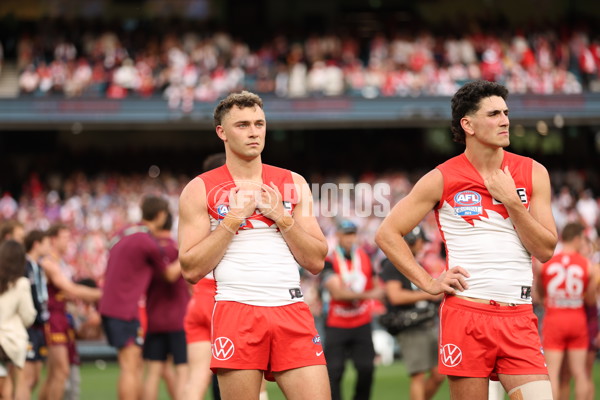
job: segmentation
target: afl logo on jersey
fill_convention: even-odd
[[[216,209],[219,216],[224,217],[228,214],[229,210],[229,206],[225,204],[220,204],[222,205],[218,205]]]
[[[460,216],[469,216],[478,215],[482,213],[482,209],[481,204],[482,198],[480,194],[474,191],[462,191],[457,193],[454,197],[455,208],[455,213]]]

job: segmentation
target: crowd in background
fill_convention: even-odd
[[[37,31],[21,33],[16,46],[17,65],[20,71],[19,84],[21,94],[105,97],[110,98],[164,96],[172,107],[191,108],[194,101],[213,101],[234,90],[242,88],[261,94],[273,94],[281,97],[332,96],[348,95],[369,98],[384,96],[452,95],[464,82],[479,78],[502,83],[514,94],[569,94],[600,90],[600,40],[583,29],[517,31],[504,34],[489,29],[459,35],[416,30],[379,33],[364,40],[350,31],[313,34],[298,37],[284,34],[274,35],[260,43],[245,42],[224,31],[203,32],[201,25],[188,29],[166,26],[162,28],[143,26],[125,28],[112,26],[88,28],[84,24],[72,26],[71,30],[48,22],[39,26]]]
[[[157,194],[167,198],[177,220],[178,201],[180,192],[191,177],[162,173],[159,178],[151,178],[145,175],[103,174],[91,176],[78,172],[68,176],[54,175],[43,181],[33,173],[25,184],[21,196],[16,198],[6,191],[0,198],[0,221],[19,220],[27,229],[46,229],[54,222],[62,222],[71,227],[73,237],[66,258],[73,269],[76,278],[93,278],[101,283],[106,263],[109,242],[116,233],[124,227],[140,220],[139,206],[142,194]],[[554,191],[552,202],[553,212],[559,231],[567,222],[580,221],[586,226],[586,232],[590,239],[600,242],[600,197],[591,190],[586,174],[573,170],[563,172],[551,172]],[[336,204],[331,205],[331,196],[315,200],[315,210],[319,222],[331,245],[335,242],[335,227],[340,218],[353,219],[359,226],[359,240],[377,265],[382,257],[374,242],[374,234],[384,216],[374,208],[382,206],[381,201],[374,199],[364,199],[350,191],[346,199],[341,191],[335,198]],[[384,197],[391,207],[410,191],[418,174],[401,171],[382,174],[367,173],[356,179],[341,175],[307,177],[313,184],[313,191],[316,196],[320,194],[317,189],[326,183],[343,184],[388,184],[391,191]],[[431,242],[427,244],[428,264],[440,269],[444,268],[442,241],[432,212],[424,223],[424,228]],[[374,210],[365,210],[365,203]]]

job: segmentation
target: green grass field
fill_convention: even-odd
[[[110,362],[105,364],[104,369],[100,369],[94,362],[83,363],[81,370],[82,381],[81,388],[81,400],[104,400],[116,398],[116,385],[118,369],[115,363]],[[372,400],[397,400],[408,399],[408,379],[403,364],[398,361],[389,366],[377,366],[372,396]],[[355,374],[354,370],[350,367],[344,377],[343,387],[345,400],[350,400]],[[275,383],[268,383],[269,400],[280,400],[285,399]],[[594,369],[594,380],[597,390],[596,399],[600,400],[600,366],[600,362],[597,362]],[[448,388],[445,382],[433,400],[444,400],[449,399]],[[163,385],[161,389],[160,400],[165,400],[169,398]],[[205,399],[213,399],[209,394]]]

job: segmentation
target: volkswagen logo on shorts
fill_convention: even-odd
[[[235,350],[233,342],[229,338],[225,337],[220,337],[216,339],[212,345],[212,354],[215,359],[222,361],[227,360],[233,356]]]
[[[462,360],[462,352],[459,347],[453,344],[446,344],[440,348],[440,358],[443,364],[447,367],[454,367],[458,365]]]

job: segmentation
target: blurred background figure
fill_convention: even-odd
[[[47,282],[45,274],[39,263],[41,259],[50,253],[50,240],[46,233],[40,230],[32,230],[25,235],[26,265],[26,275],[30,282],[32,298],[37,314],[34,323],[28,329],[29,341],[26,360],[21,379],[17,381],[16,390],[16,398],[24,400],[29,400],[40,379],[43,366],[46,360],[47,349],[44,334],[44,325],[49,319]]]
[[[27,328],[33,323],[36,316],[36,312],[31,295],[31,287],[29,281],[25,276],[25,263],[26,259],[24,247],[19,242],[10,239],[0,243],[0,389],[3,388],[8,372],[7,367],[9,363],[15,366],[14,370],[18,380],[25,362],[28,344]]]
[[[563,359],[566,359],[568,369],[575,382],[575,400],[587,400],[590,382],[586,370],[586,363],[589,341],[585,304],[596,304],[596,286],[597,278],[588,259],[581,254],[586,244],[584,226],[579,223],[569,223],[563,228],[561,238],[562,248],[547,262],[543,264],[538,276],[540,300],[544,302],[545,310],[542,333],[544,352],[547,363],[554,398],[559,399],[560,372]]]
[[[372,316],[373,300],[382,300],[384,294],[367,253],[358,246],[357,239],[358,226],[350,220],[344,219],[338,224],[337,231],[338,243],[325,262],[325,267],[322,273],[322,283],[330,296],[327,320],[325,326],[325,344],[324,348],[331,385],[332,399],[338,400],[342,398],[341,383],[348,359],[352,361],[357,374],[353,398],[359,400],[370,399],[374,370],[375,352],[372,337]]]
[[[22,244],[23,244],[25,235],[25,230],[24,225],[20,222],[16,220],[8,220],[1,224],[0,225],[0,242],[7,240],[14,240]]]
[[[78,373],[80,362],[75,340],[75,332],[72,320],[67,311],[67,304],[69,300],[79,299],[89,302],[95,302],[99,300],[102,292],[97,288],[92,288],[73,282],[73,273],[65,258],[72,239],[71,231],[67,225],[60,223],[55,223],[48,229],[47,234],[50,239],[50,249],[49,254],[41,259],[40,263],[47,279],[48,301],[48,318],[44,327],[46,344],[48,350],[46,378],[40,392],[40,400],[62,400],[64,395],[78,397],[80,380]]]
[[[178,249],[176,243],[172,237],[173,218],[170,211],[163,225],[154,234],[168,265],[174,265],[166,270],[165,274],[155,274],[151,280],[146,293],[146,304],[147,326],[143,349],[143,358],[146,364],[146,375],[142,395],[142,399],[158,400],[160,377],[169,371],[174,367],[175,371],[171,398],[175,400],[183,400],[189,373],[185,335],[183,324],[185,313],[190,297],[188,286],[182,276],[178,261]]]

